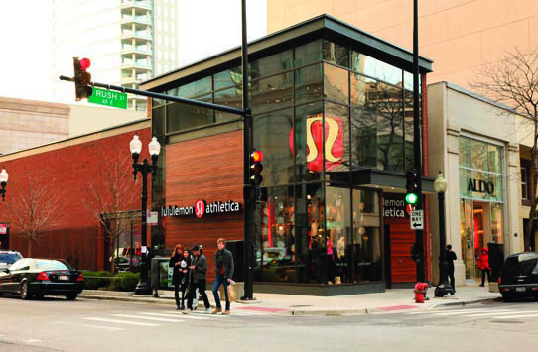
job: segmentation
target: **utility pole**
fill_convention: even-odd
[[[423,210],[422,180],[423,172],[422,149],[422,138],[420,112],[419,87],[419,71],[418,38],[418,0],[414,0],[413,51],[413,95],[414,115],[413,119],[414,137],[414,163],[415,169],[418,175],[417,180],[417,193],[419,197],[415,206],[416,210]],[[415,234],[416,270],[417,282],[425,282],[425,266],[424,259],[423,230],[416,230]]]

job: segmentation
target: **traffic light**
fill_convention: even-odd
[[[418,189],[418,176],[416,172],[412,171],[408,171],[406,174],[406,189],[407,193],[405,199],[408,204],[414,205],[418,202],[419,198]]]
[[[251,184],[257,186],[261,184],[263,180],[263,175],[262,177],[261,173],[263,170],[263,166],[261,162],[263,161],[264,156],[262,152],[258,151],[254,151],[251,153],[250,160],[250,180]]]
[[[92,95],[92,87],[88,86],[91,81],[91,74],[85,70],[90,67],[90,59],[86,58],[79,59],[78,57],[73,57],[74,74],[75,92],[76,100],[78,101],[82,99],[87,98]]]

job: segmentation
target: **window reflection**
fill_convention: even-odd
[[[214,93],[214,103],[220,105],[238,108],[242,108],[242,86],[235,86],[235,87],[227,89],[222,90]],[[216,122],[220,122],[231,119],[236,119],[240,117],[235,114],[222,112],[220,111],[215,111],[215,118]]]
[[[212,122],[212,111],[208,109],[180,103],[174,103],[166,106],[167,110],[167,132],[171,133],[204,125]],[[207,95],[197,99],[202,101],[211,102],[211,95]]]
[[[381,170],[404,172],[404,114],[403,91],[396,87],[372,80],[357,74],[352,74],[352,87],[354,99],[357,104],[351,108],[352,140],[352,163],[354,168],[365,167],[374,167]]]
[[[295,69],[296,95],[296,103],[299,104],[310,101],[322,99],[323,85],[322,68],[322,64],[318,64],[296,70]]]
[[[254,119],[254,145],[255,149],[260,150],[264,153],[264,175],[263,186],[273,186],[290,183],[294,183],[294,161],[290,144],[290,138],[293,133],[293,109],[291,108],[260,115],[256,115]]]
[[[316,180],[320,180],[324,171],[323,150],[323,113],[322,102],[303,105],[296,108],[294,135],[292,150],[295,156],[296,166],[296,176],[295,181],[298,182]]]
[[[322,40],[317,40],[310,43],[295,48],[295,55],[294,66],[299,67],[313,62],[317,62],[322,60]]]
[[[350,191],[348,186],[344,187],[333,187],[328,185],[326,188],[326,204],[327,244],[327,252],[328,258],[327,263],[328,281],[334,284],[347,283],[353,282],[352,272],[353,260],[353,252],[352,233],[350,217],[351,210],[350,203]]]
[[[349,84],[348,80],[349,78],[348,71],[329,64],[324,64],[324,98],[334,101],[343,103],[348,105],[348,96]]]
[[[352,66],[352,70],[381,80],[388,83],[402,87],[403,87],[403,70],[392,65],[372,57],[361,54],[355,51],[352,51],[351,58]]]
[[[168,91],[167,94],[185,98],[191,98],[195,97],[211,92],[212,86],[211,79],[211,75],[203,78]]]
[[[341,66],[349,67],[349,52],[348,47],[342,46],[338,44],[331,42],[327,40],[324,40],[323,45],[323,59],[327,61],[332,62]]]
[[[292,105],[294,96],[293,87],[293,72],[289,72],[256,81],[256,85],[254,82],[250,91],[251,97],[251,106],[254,115],[265,111],[277,109]]]
[[[242,84],[242,73],[241,66],[236,66],[236,67],[222,71],[213,75],[214,85],[214,90],[218,90],[224,88],[236,85]]]
[[[349,174],[346,172],[350,170],[350,154],[349,131],[349,107],[341,105],[327,102],[325,105],[325,145],[326,171],[330,176],[331,180],[340,180],[338,181],[349,183]]]
[[[352,198],[353,204],[353,250],[354,256],[353,260],[354,266],[354,282],[370,282],[381,281],[382,277],[381,248],[381,241],[380,222],[378,193],[371,190],[354,189]]]
[[[287,51],[270,56],[264,57],[260,59],[252,61],[250,64],[250,79],[254,80],[258,78],[267,76],[283,71],[287,70],[292,69],[292,49]]]

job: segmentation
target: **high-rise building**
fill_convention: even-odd
[[[54,90],[54,99],[58,101],[72,102],[74,94],[72,85],[59,81],[57,77],[62,74],[72,75],[72,56],[87,57],[91,59],[92,64],[88,71],[92,74],[92,81],[114,84],[137,89],[138,83],[161,73],[171,70],[177,66],[177,27],[176,23],[177,9],[177,0],[53,0],[52,47]],[[128,99],[128,109],[146,110],[146,98],[130,95]]]
[[[536,0],[479,0],[475,1],[453,0],[435,1],[419,1],[419,54],[433,60],[433,71],[428,78],[430,83],[441,81],[449,81],[468,88],[477,79],[478,69],[481,65],[499,60],[504,53],[513,51],[516,46],[523,51],[537,50],[538,34],[538,4]],[[268,33],[273,33],[294,24],[325,13],[408,50],[413,49],[413,0],[375,0],[367,1],[345,0],[268,0]]]

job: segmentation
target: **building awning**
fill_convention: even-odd
[[[377,188],[381,188],[387,191],[397,192],[400,191],[405,191],[406,179],[405,175],[396,173],[372,169],[361,169],[359,170],[352,171],[352,184],[356,186],[360,186]],[[435,193],[434,184],[434,178],[428,177],[422,177],[422,189],[423,193]],[[330,181],[345,181],[348,176],[348,172],[341,172],[337,173],[330,173]]]

